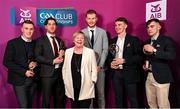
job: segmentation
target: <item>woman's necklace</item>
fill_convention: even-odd
[[[80,72],[80,66],[81,68],[80,63],[81,65],[82,52],[83,48],[76,48],[75,46],[74,53],[76,54],[75,59],[75,63],[77,72]]]
[[[81,58],[81,54],[74,54],[76,55],[75,60],[76,71],[79,73],[80,72],[80,68]]]

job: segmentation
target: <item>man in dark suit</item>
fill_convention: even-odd
[[[117,35],[115,38],[113,38],[110,44],[110,48],[109,59],[112,75],[112,80],[113,86],[115,93],[116,107],[118,108],[122,108],[123,106],[123,87],[125,87],[125,89],[129,98],[131,106],[132,107],[138,107],[137,94],[137,82],[139,81],[140,77],[140,73],[138,69],[138,66],[141,61],[141,55],[140,57],[141,52],[141,48],[139,39],[126,33],[127,25],[128,27],[128,22],[126,18],[121,17],[115,20],[115,28]]]
[[[147,41],[143,48],[144,53],[146,56],[146,64],[143,65],[144,71],[145,69],[148,73],[147,79],[146,82],[146,92],[148,104],[150,107],[151,108],[170,108],[170,106],[168,98],[170,84],[173,80],[171,73],[171,71],[168,64],[169,61],[175,59],[176,53],[174,44],[171,38],[168,37],[161,34],[160,33],[161,28],[160,21],[157,19],[152,19],[148,21],[147,21],[146,25],[148,34],[151,38],[147,40]]]
[[[32,21],[28,20],[27,20],[22,23],[22,27],[21,28],[22,34],[20,37],[13,39],[9,41],[8,42],[4,56],[4,62],[3,60],[4,65],[8,68],[8,82],[13,85],[13,88],[15,92],[17,98],[20,105],[20,107],[27,108],[31,108],[33,103],[33,99],[36,85],[34,81],[35,71],[34,73],[35,69],[33,69],[37,66],[36,62],[34,60],[34,47],[35,43],[32,39],[32,37],[34,30],[34,24]]]
[[[40,65],[40,75],[42,83],[43,102],[43,107],[47,108],[50,107],[50,99],[52,94],[53,94],[54,100],[54,106],[55,108],[59,107],[61,108],[65,107],[65,93],[64,84],[62,78],[62,66],[64,51],[64,44],[62,40],[57,37],[56,36],[55,32],[57,27],[57,23],[55,19],[51,17],[45,20],[45,28],[47,31],[46,35],[43,36],[38,39],[36,44],[35,51],[35,56],[37,61]]]

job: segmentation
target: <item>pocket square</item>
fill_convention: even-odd
[[[129,42],[126,47],[130,47],[131,45]]]
[[[157,43],[156,47],[160,47],[159,43],[158,45]]]

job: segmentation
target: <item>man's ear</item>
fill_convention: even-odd
[[[21,32],[23,32],[23,27],[21,27]]]
[[[160,24],[159,23],[158,28],[160,30],[162,28]]]

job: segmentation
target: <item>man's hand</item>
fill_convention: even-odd
[[[33,61],[29,63],[29,69],[33,69],[37,66],[37,62],[33,62]]]
[[[29,70],[27,70],[25,74],[26,77],[33,77],[34,75],[33,71]]]
[[[119,65],[115,64],[112,60],[111,64],[111,68],[114,69],[118,69],[119,67]]]
[[[112,63],[111,61],[111,68],[114,69],[118,69],[119,67],[118,61],[116,59],[113,59]]]
[[[59,57],[58,57],[53,60],[53,64],[58,64],[62,63],[64,59]]]
[[[144,63],[143,68],[143,70],[146,71],[150,70],[149,69],[149,67],[148,69]]]
[[[116,65],[121,65],[126,62],[125,61],[123,58],[115,58],[115,60],[114,58],[112,62]]]
[[[152,45],[148,44],[146,44],[145,46],[144,44],[143,50],[148,53],[151,53],[152,54],[155,49]]]
[[[97,72],[100,72],[102,68],[103,67],[97,66]]]
[[[64,50],[61,50],[58,52],[59,56],[57,57],[62,58],[63,57],[65,53]]]

